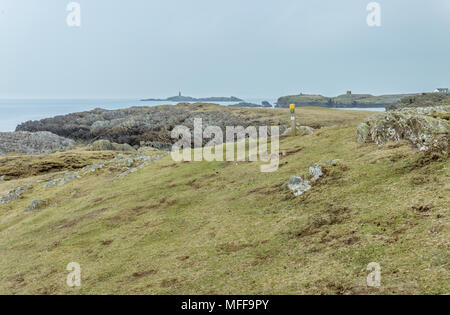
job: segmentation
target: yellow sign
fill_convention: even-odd
[[[291,114],[295,114],[295,104],[290,104],[290,110]]]

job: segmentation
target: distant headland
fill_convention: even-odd
[[[151,99],[153,98],[145,99],[140,100],[144,102],[151,101],[156,101],[183,102],[243,102],[243,100],[233,96],[229,97],[214,97],[200,98],[196,98],[188,96],[182,96],[180,91],[178,96],[169,97],[165,99]]]
[[[350,91],[347,91],[347,93],[336,97],[328,97],[320,95],[306,94],[301,93],[297,95],[283,96],[278,99],[276,107],[279,108],[289,108],[289,104],[294,104],[297,106],[314,106],[334,108],[375,108],[386,107],[391,105],[395,105],[403,98],[415,96],[419,94],[397,94],[376,96],[368,94],[354,94]]]

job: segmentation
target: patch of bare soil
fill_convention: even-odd
[[[96,210],[89,213],[83,215],[75,219],[71,220],[63,220],[60,225],[58,225],[55,229],[60,231],[68,229],[73,227],[79,223],[83,221],[97,218],[99,216],[108,210],[107,208],[103,208],[103,209]]]
[[[146,271],[135,272],[132,274],[132,278],[136,279],[148,277],[147,276],[153,275],[157,273],[157,270],[148,270]]]
[[[346,215],[350,212],[349,208],[344,206],[342,207],[337,207],[331,206],[323,215],[315,216],[310,218],[307,225],[302,227],[299,231],[293,233],[297,237],[304,237],[316,234],[320,231],[322,227],[329,226],[342,223],[344,220]]]

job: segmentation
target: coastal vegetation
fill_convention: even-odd
[[[357,126],[374,114],[366,111],[344,111],[313,107],[302,107],[295,112],[300,125],[313,127],[312,132],[280,137],[280,169],[273,173],[260,173],[259,162],[175,162],[161,151],[142,147],[135,151],[94,151],[83,143],[65,152],[39,155],[8,154],[0,157],[0,172],[20,168],[20,163],[26,163],[35,171],[11,172],[0,184],[0,195],[11,192],[0,207],[0,293],[31,294],[362,294],[444,294],[450,293],[448,243],[449,236],[448,219],[450,163],[448,157],[431,150],[420,150],[407,139],[393,139],[377,144],[369,138],[358,142]],[[277,125],[289,124],[289,109],[226,108],[210,104],[180,104],[176,109],[201,114],[222,110],[242,121],[260,121]],[[312,188],[297,197],[287,187],[291,177],[308,173],[313,165],[321,165],[320,175],[310,182]],[[65,284],[69,262],[78,262],[83,270],[81,288],[71,288]],[[382,268],[382,285],[377,288],[367,286],[367,264],[376,261]]]

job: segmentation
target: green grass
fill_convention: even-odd
[[[0,208],[0,293],[89,294],[352,294],[368,293],[373,294],[449,294],[448,208],[450,192],[448,160],[433,161],[419,168],[417,162],[424,156],[405,143],[379,148],[372,144],[356,143],[356,124],[367,112],[350,113],[324,109],[307,109],[317,123],[329,125],[309,137],[282,137],[281,148],[288,154],[281,158],[279,171],[272,173],[260,173],[259,162],[207,162],[175,163],[168,157],[122,179],[116,179],[108,171],[71,182],[65,186],[43,189],[40,184],[24,194],[23,198]],[[304,174],[312,164],[340,158],[345,162],[326,169],[327,175],[309,192],[296,199],[284,186],[290,176]],[[82,286],[77,290],[66,286],[67,264],[73,261],[80,263],[82,270]],[[378,261],[382,268],[382,287],[370,288],[366,286],[367,264]],[[49,200],[49,207],[32,213],[22,211],[35,199]],[[13,183],[18,184],[31,179],[21,179]]]

